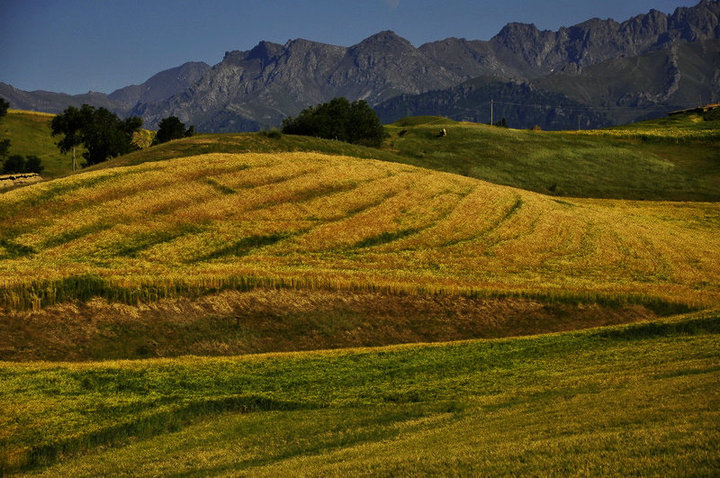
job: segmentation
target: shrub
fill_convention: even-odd
[[[26,158],[20,155],[11,155],[4,163],[2,169],[2,173],[6,174],[27,173],[35,173],[40,174],[44,168],[40,159],[36,156],[29,156]]]
[[[706,121],[716,121],[720,120],[720,107],[718,107],[709,110],[703,114],[703,119]]]
[[[260,134],[266,137],[273,139],[279,139],[282,137],[282,133],[279,129],[275,128],[273,128],[269,130],[264,130],[260,131]]]
[[[194,133],[194,125],[186,129],[184,124],[175,116],[170,116],[160,121],[158,131],[152,144],[158,144],[181,138],[192,136]]]

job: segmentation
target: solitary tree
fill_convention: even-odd
[[[170,141],[171,140],[191,136],[194,134],[194,126],[190,126],[187,130],[184,124],[175,116],[170,116],[160,121],[158,131],[153,144],[158,144]]]
[[[52,137],[63,133],[64,137],[56,144],[62,153],[66,153],[72,151],[73,160],[72,167],[73,171],[77,169],[76,152],[76,147],[80,146],[83,142],[81,134],[81,130],[85,122],[83,115],[80,110],[72,106],[70,106],[61,114],[54,117],[51,123]]]
[[[82,154],[86,161],[86,165],[93,165],[113,157],[128,153],[137,148],[132,143],[133,133],[139,130],[142,125],[142,120],[136,116],[121,121],[115,114],[104,108],[96,108],[85,104],[79,109],[70,106],[61,114],[54,118],[51,124],[53,136],[61,134],[65,136],[57,143],[62,153],[68,152],[81,144],[88,150]]]
[[[329,102],[305,109],[295,118],[289,117],[284,120],[282,126],[282,133],[312,136],[371,146],[380,146],[385,136],[384,129],[376,113],[366,102],[362,100],[350,103],[347,99],[341,97],[333,99]]]

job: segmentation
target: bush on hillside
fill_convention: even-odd
[[[706,121],[719,121],[720,119],[720,107],[716,107],[716,108],[709,109],[708,111],[703,114],[703,119]]]
[[[5,174],[28,173],[36,173],[40,174],[44,169],[40,159],[36,156],[27,156],[27,158],[20,155],[12,155],[2,164],[2,173]]]
[[[194,133],[194,125],[186,129],[184,123],[179,120],[176,116],[170,116],[160,121],[158,131],[152,144],[158,144],[167,142],[176,139],[192,136]]]
[[[282,133],[279,129],[273,128],[272,129],[260,131],[260,134],[268,138],[273,139],[279,139],[282,137]]]
[[[333,99],[329,102],[305,109],[295,118],[289,117],[284,120],[282,126],[282,132],[286,134],[303,135],[338,140],[350,143],[379,147],[386,135],[383,126],[374,110],[363,100],[351,102],[342,97]]]

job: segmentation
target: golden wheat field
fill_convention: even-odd
[[[51,303],[78,277],[125,291],[150,290],[159,296],[184,292],[260,286],[353,290],[417,291],[481,296],[506,295],[579,300],[662,301],[708,307],[720,303],[720,205],[713,203],[654,202],[556,198],[450,174],[386,162],[308,153],[211,154],[85,173],[8,192],[0,197],[0,294],[6,306]]]

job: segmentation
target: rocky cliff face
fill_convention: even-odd
[[[671,16],[655,10],[619,23],[613,20],[592,19],[574,26],[561,28],[557,31],[541,31],[531,24],[510,23],[488,42],[450,39],[423,45],[419,49],[438,63],[454,71],[466,72],[470,77],[498,71],[504,76],[531,78],[547,74],[559,69],[576,69],[624,56],[637,56],[668,48],[673,44],[720,38],[720,2],[704,0],[694,7],[677,9]]]

